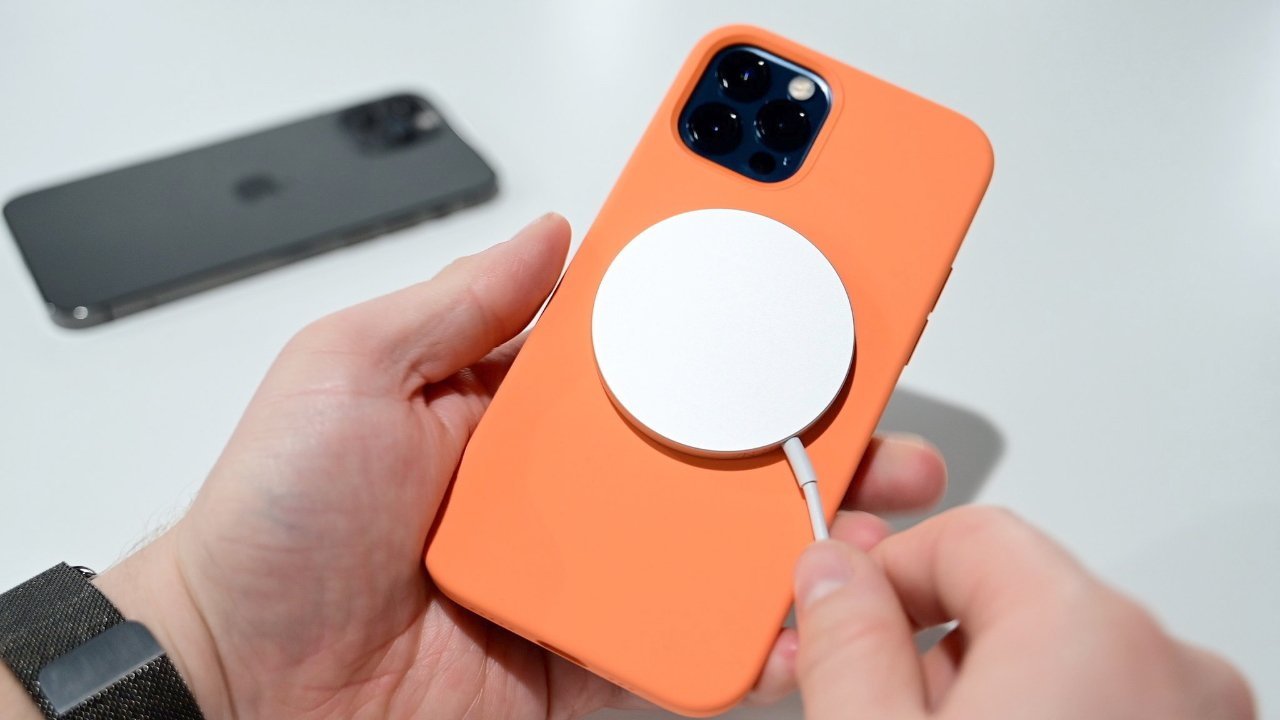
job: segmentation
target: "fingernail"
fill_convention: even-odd
[[[920,435],[914,433],[904,432],[888,432],[881,434],[882,439],[922,447],[929,447],[928,441]]]
[[[837,541],[826,540],[815,544],[806,549],[800,561],[797,573],[797,596],[802,608],[806,608],[844,587],[852,578],[853,573],[848,549]]]
[[[521,231],[521,232],[545,222],[550,219],[557,216],[557,213],[553,212],[547,212],[527,224]]]
[[[510,237],[502,241],[497,245],[504,245],[520,239],[525,234],[532,229],[546,222],[550,219],[559,215],[554,212],[548,212],[536,218],[528,223]]]

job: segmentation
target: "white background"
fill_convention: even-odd
[[[502,194],[488,205],[86,331],[54,328],[11,242],[0,242],[0,582],[5,588],[61,559],[102,568],[179,514],[202,480],[273,354],[294,330],[323,313],[427,277],[454,257],[492,245],[544,210],[561,210],[579,230],[587,227],[684,56],[703,32],[737,20],[764,25],[968,114],[988,131],[998,156],[993,183],[885,424],[929,434],[951,457],[954,485],[947,502],[971,499],[1004,504],[1047,529],[1105,577],[1147,603],[1174,632],[1228,654],[1252,677],[1266,717],[1280,717],[1280,480],[1280,4],[1259,1],[847,2],[576,2],[547,3],[214,3],[50,2],[5,4],[0,14],[0,197],[406,87],[428,92],[501,172]],[[737,717],[799,717],[794,700],[782,709],[740,711]]]

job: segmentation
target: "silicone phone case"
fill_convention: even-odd
[[[920,335],[990,178],[993,158],[989,142],[977,125],[948,109],[759,28],[736,26],[717,30],[701,41],[684,65],[468,446],[425,556],[431,576],[441,589],[460,604],[667,708],[695,716],[724,711],[752,687],[790,607],[793,563],[811,537],[804,501],[780,450],[745,460],[700,459],[660,446],[628,423],[607,397],[595,365],[589,329],[595,289],[614,256],[637,233],[670,215],[701,208],[740,208],[775,218],[805,235],[831,260],[847,287],[856,322],[857,349],[849,384],[825,418],[802,437],[818,470],[827,513],[833,516],[900,373]],[[714,53],[736,43],[756,46],[818,73],[830,86],[832,109],[803,166],[793,177],[775,184],[756,182],[697,156],[682,143],[676,119],[695,82]]]

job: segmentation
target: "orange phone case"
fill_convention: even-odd
[[[632,237],[663,218],[701,208],[737,208],[776,218],[813,241],[835,266],[848,290],[855,317],[858,346],[850,381],[828,415],[803,437],[821,479],[821,493],[829,516],[833,516],[903,367],[916,344],[990,178],[993,160],[989,142],[976,124],[948,109],[759,28],[737,25],[716,30],[701,41],[688,58],[472,438],[425,554],[434,582],[454,601],[668,709],[691,715],[715,714],[734,705],[753,685],[790,607],[793,563],[812,537],[803,497],[780,450],[752,458],[724,460],[691,457],[659,445],[626,421],[611,402],[598,375],[589,334],[595,290],[612,259]],[[697,79],[716,52],[736,43],[756,46],[818,73],[830,86],[832,108],[801,169],[775,185],[753,181],[692,153],[682,142],[676,120]]]

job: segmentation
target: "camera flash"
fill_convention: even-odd
[[[797,75],[790,80],[788,84],[788,94],[793,100],[800,101],[805,101],[813,97],[816,91],[816,85],[813,80],[802,75]]]

